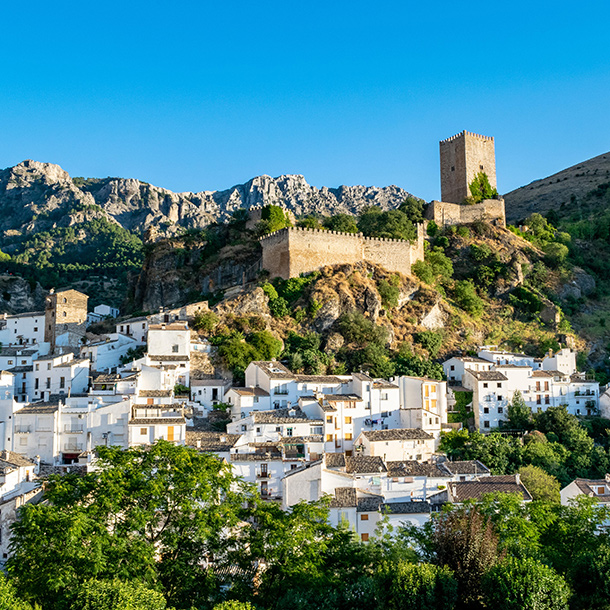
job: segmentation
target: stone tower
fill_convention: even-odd
[[[77,348],[81,346],[81,341],[85,336],[87,324],[87,310],[88,296],[75,290],[64,290],[57,292],[51,291],[46,298],[45,313],[45,341],[51,344],[52,353],[58,345]]]
[[[441,201],[452,203],[461,203],[466,197],[470,196],[469,185],[478,172],[485,172],[492,188],[496,188],[496,178],[494,138],[465,131],[440,142],[441,190]]]

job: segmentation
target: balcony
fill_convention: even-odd
[[[85,430],[83,425],[64,425],[64,432],[67,433],[71,433],[75,434],[77,433],[81,433]]]
[[[261,471],[256,474],[257,479],[266,479],[270,478],[270,474],[268,471],[266,472]]]
[[[29,426],[16,426],[15,429],[15,433],[20,433],[27,434],[32,432],[32,427],[28,425]]]
[[[81,443],[67,443],[63,445],[63,452],[68,453],[79,453],[83,451],[84,447],[85,446]]]
[[[274,395],[288,395],[289,393],[289,391],[287,389],[275,388],[273,392]]]

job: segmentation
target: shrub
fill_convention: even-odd
[[[206,332],[211,332],[218,323],[218,316],[212,311],[208,311],[204,312],[197,312],[194,317],[192,324],[192,327],[196,330],[202,330]]]
[[[475,175],[475,176],[469,187],[474,203],[480,202],[486,199],[490,199],[498,196],[498,193],[496,189],[491,187],[487,174],[482,171]]]
[[[454,298],[457,304],[466,312],[474,316],[478,316],[482,314],[484,307],[484,302],[477,294],[475,286],[471,280],[457,281],[454,290]]]
[[[443,335],[437,331],[428,330],[416,333],[413,336],[414,341],[426,349],[431,357],[436,357],[442,345],[443,339]]]
[[[358,233],[358,227],[355,218],[350,215],[341,213],[333,216],[324,218],[323,223],[324,227],[330,230],[339,232],[350,233]]]
[[[559,243],[550,243],[544,247],[545,261],[550,267],[557,268],[564,264],[569,253],[568,247],[566,245]]]
[[[378,287],[378,291],[385,307],[398,307],[400,290],[399,289],[400,279],[397,275],[393,275],[389,281],[384,279],[379,282]]]

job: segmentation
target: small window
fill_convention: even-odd
[[[484,428],[490,428],[490,422],[486,420],[485,422],[484,420]]]
[[[352,433],[346,433],[345,436],[345,440],[349,441],[353,439],[353,437]]]
[[[484,407],[484,413],[487,414],[489,413],[489,409],[488,407]]]
[[[352,417],[345,417],[345,424],[352,424]]]
[[[362,533],[361,536],[361,541],[368,541],[369,539],[369,534],[367,533]]]
[[[177,345],[173,345],[172,348],[172,352],[174,353],[178,353],[179,349],[179,346]]]
[[[498,407],[498,412],[499,414],[503,414],[503,407]]]
[[[450,370],[453,371],[455,370],[455,366],[453,365],[451,365]]]
[[[333,435],[331,434],[327,434],[326,437],[326,442],[332,442],[333,438]]]
[[[497,388],[502,388],[502,383],[498,382],[497,384]]]
[[[502,401],[503,400],[503,396],[501,395],[497,395],[497,399],[498,401]]]
[[[484,170],[484,166],[482,165],[480,165],[480,170],[483,171]]]
[[[455,171],[455,166],[451,166],[451,170],[452,172]]]
[[[64,316],[62,317],[67,317],[67,313],[65,310],[62,315]]]
[[[488,383],[483,383],[483,388],[488,388]]]
[[[327,416],[326,419],[326,423],[328,423],[332,424],[333,422],[333,417],[331,416]]]
[[[290,427],[286,429],[286,436],[291,437],[293,436],[293,429],[294,428]]]
[[[141,428],[140,431],[140,435],[143,436],[148,434],[148,428]]]
[[[369,515],[365,513],[362,513],[360,517],[361,521],[368,521],[369,519]],[[604,493],[602,492],[597,492],[600,493]]]

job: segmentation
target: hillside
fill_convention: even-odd
[[[544,215],[550,211],[571,213],[576,206],[578,201],[599,185],[610,181],[610,152],[577,164],[545,178],[540,179],[510,192],[504,195],[507,221],[514,222],[524,219],[532,213],[537,212]]]

